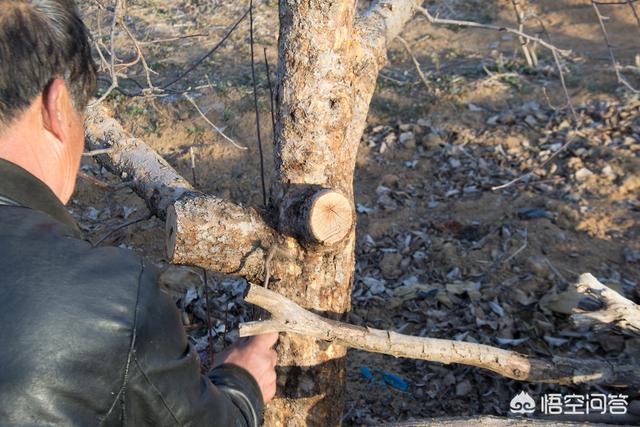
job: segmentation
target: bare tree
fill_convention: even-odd
[[[241,276],[253,283],[260,283],[304,308],[334,320],[341,320],[350,309],[355,259],[355,216],[353,183],[356,155],[379,72],[386,60],[387,47],[418,10],[430,17],[419,0],[374,0],[367,11],[359,14],[354,0],[319,1],[280,0],[280,23],[278,77],[276,100],[275,176],[270,189],[270,196],[266,207],[245,207],[198,192],[163,160],[140,141],[128,137],[115,120],[109,118],[100,106],[94,107],[87,116],[88,145],[91,150],[109,149],[98,156],[119,174],[126,173],[153,212],[166,219],[168,257],[173,263],[194,265],[214,271]],[[267,425],[340,425],[343,409],[346,348],[338,341],[318,341],[316,337],[287,334],[281,338],[279,346],[279,396],[266,409]],[[517,30],[523,42],[532,38]],[[549,45],[555,55],[557,49]]]
[[[156,213],[167,218],[167,249],[171,262],[196,265],[215,271],[243,276],[250,281],[265,281],[265,271],[269,270],[271,288],[305,307],[339,320],[349,311],[355,256],[355,213],[353,197],[353,179],[356,155],[380,68],[385,64],[387,44],[397,36],[420,2],[416,0],[376,0],[364,14],[358,15],[354,0],[341,0],[335,2],[282,0],[280,4],[280,24],[275,157],[276,171],[268,207],[259,211],[200,194],[145,147],[126,137],[121,127],[96,106],[86,118],[90,148],[111,148],[107,160],[118,173],[126,172],[134,181],[136,188]],[[279,343],[280,395],[268,408],[266,416],[269,425],[339,425],[342,417],[346,348],[336,343],[319,342],[313,338],[286,335]]]

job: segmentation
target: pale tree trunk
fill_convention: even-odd
[[[354,268],[355,226],[350,227],[343,240],[333,245],[307,243],[296,226],[291,227],[291,218],[297,218],[300,202],[319,189],[332,189],[346,196],[353,219],[353,180],[356,156],[380,67],[384,64],[387,43],[411,16],[416,1],[376,2],[365,17],[357,17],[354,0],[327,1],[323,0],[281,0],[277,105],[276,178],[272,186],[271,204],[278,213],[277,227],[282,234],[296,236],[303,246],[301,253],[274,265],[272,274],[279,279],[270,287],[304,307],[338,320],[350,309],[351,290]],[[343,411],[346,348],[340,345],[292,335],[285,335],[279,343],[279,396],[266,408],[266,424],[271,426],[340,425]]]

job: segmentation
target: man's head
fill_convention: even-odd
[[[95,90],[95,66],[92,60],[87,31],[72,0],[0,0],[0,157],[17,164],[27,170],[47,184],[64,203],[68,201],[73,191],[83,146],[82,112]]]

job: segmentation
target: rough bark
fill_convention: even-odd
[[[266,222],[257,210],[240,206],[211,196],[197,196],[195,197],[184,197],[168,208],[166,224],[166,245],[168,257],[171,263],[195,265],[210,270],[245,277],[248,281],[263,279],[265,260],[270,247],[278,241],[277,233]],[[291,242],[291,251],[296,248],[295,242]]]
[[[111,172],[131,182],[132,189],[144,199],[152,212],[161,218],[165,217],[167,208],[183,195],[195,191],[190,183],[180,175],[161,157],[142,141],[129,135],[116,120],[112,118],[103,106],[100,105],[87,109],[85,116],[85,144],[88,150],[108,149],[107,153],[96,156],[97,160]]]
[[[240,336],[249,336],[271,332],[288,332],[366,351],[448,364],[453,363],[463,364],[489,370],[502,376],[520,381],[568,385],[581,384],[595,384],[617,386],[628,386],[634,389],[640,388],[640,367],[626,365],[593,359],[577,359],[557,357],[550,359],[539,359],[516,352],[480,344],[441,339],[410,336],[388,331],[352,325],[325,318],[305,310],[286,298],[272,291],[254,285],[250,288],[245,300],[270,312],[273,316],[271,320],[243,324],[240,328]]]
[[[290,208],[300,199],[299,194],[322,188],[332,189],[346,196],[353,212],[353,178],[356,155],[380,67],[385,63],[386,43],[396,36],[419,2],[415,0],[374,2],[370,11],[362,17],[356,17],[355,2],[351,0],[328,2],[321,0],[281,0],[279,10],[280,19],[279,74],[276,144],[275,148],[276,178],[272,187],[271,205],[278,211],[278,230],[286,235],[293,235],[289,228]],[[281,339],[279,347],[279,395],[266,409],[266,424],[271,426],[340,425],[344,399],[344,363],[346,348],[336,343],[319,342],[310,337],[288,335]],[[307,247],[298,258],[274,263],[272,275],[278,279],[272,286],[275,290],[309,309],[320,311],[333,318],[341,318],[350,308],[351,285],[354,268],[355,226],[351,228],[342,241],[329,247]]]

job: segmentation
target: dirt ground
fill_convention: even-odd
[[[538,46],[539,65],[530,68],[525,61],[517,37],[505,32],[432,26],[422,17],[415,18],[403,34],[427,77],[428,87],[419,79],[410,56],[399,42],[392,42],[388,65],[382,70],[358,156],[355,182],[358,223],[357,265],[350,322],[416,335],[447,338],[499,346],[537,356],[604,357],[616,363],[638,363],[640,340],[605,331],[595,333],[575,330],[567,316],[578,302],[566,288],[583,272],[591,272],[603,282],[637,301],[640,271],[640,100],[617,83],[598,22],[589,2],[573,0],[532,0],[526,29],[573,53],[562,61],[567,88],[577,116],[570,114],[551,52]],[[259,161],[253,103],[247,20],[222,48],[170,88],[175,92],[152,96],[131,96],[147,85],[141,62],[120,70],[122,91],[113,91],[105,100],[128,131],[147,142],[186,177],[192,178],[190,148],[195,154],[198,188],[248,206],[261,204]],[[369,425],[429,417],[480,414],[508,415],[509,400],[524,388],[537,397],[549,392],[620,392],[598,387],[560,387],[517,383],[477,369],[414,361],[352,351],[348,355],[346,425]],[[185,324],[205,359],[207,346],[201,271],[165,265],[162,221],[150,216],[142,201],[90,158],[83,163],[83,172],[100,181],[81,179],[71,209],[91,241],[128,247],[147,256],[166,271],[163,280],[183,308]],[[136,39],[151,70],[149,79],[159,88],[172,81],[216,44],[247,7],[232,1],[148,0],[129,4],[124,21]],[[277,1],[256,2],[255,35],[262,136],[268,181],[272,167],[268,86],[263,59],[264,48],[273,73],[277,66]],[[602,7],[614,52],[629,82],[640,88],[640,27],[627,5]],[[241,281],[209,274],[216,350],[235,339],[233,327],[250,313],[239,299],[244,285]],[[440,16],[513,26],[515,18],[509,1],[430,1],[425,5]],[[112,13],[94,1],[80,1],[86,20],[106,53]],[[124,31],[116,31],[115,44],[121,64],[136,60],[136,48]],[[399,376],[407,385],[407,391],[367,379],[365,367]],[[209,119],[246,150],[238,149],[212,129],[179,92],[186,90]],[[101,89],[109,87],[109,74],[102,70]],[[520,177],[520,181],[501,189],[493,189]],[[549,34],[540,33],[541,22]]]

